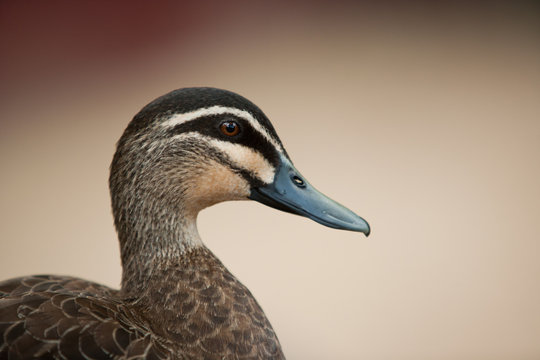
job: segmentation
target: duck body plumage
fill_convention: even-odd
[[[124,298],[120,291],[78,278],[46,275],[17,278],[0,283],[0,330],[3,336],[0,359],[263,359],[284,359],[279,342],[263,311],[248,289],[237,280],[209,250],[205,248],[194,250],[179,263],[155,272],[159,284],[148,286],[146,293],[135,299]]]

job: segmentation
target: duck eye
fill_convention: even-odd
[[[237,135],[240,131],[240,127],[236,122],[232,121],[225,121],[227,122],[223,122],[220,126],[220,129],[223,134],[227,136],[233,136]]]

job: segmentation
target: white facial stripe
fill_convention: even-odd
[[[213,146],[219,149],[226,154],[233,164],[249,171],[262,181],[267,184],[271,183],[274,179],[275,169],[260,153],[248,147],[238,144],[222,141],[215,139],[210,139],[209,143]]]
[[[227,156],[230,161],[236,166],[248,171],[257,177],[258,179],[267,184],[273,182],[275,174],[275,168],[258,152],[246,146],[219,140],[214,138],[202,135],[196,132],[189,132],[177,135],[172,138],[181,140],[186,139],[191,139],[195,138],[199,141],[203,141],[215,148]]]
[[[253,128],[257,131],[265,138],[282,154],[283,150],[279,143],[273,138],[249,112],[235,108],[216,105],[208,108],[201,108],[191,112],[173,115],[172,117],[161,124],[163,127],[173,127],[177,125],[203,117],[208,116],[226,114],[230,114],[248,121]]]

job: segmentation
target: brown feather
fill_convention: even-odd
[[[37,276],[13,279],[0,283],[0,328],[1,334],[0,359],[22,359],[50,357],[56,359],[217,359],[279,359],[284,358],[277,339],[262,310],[249,291],[231,275],[218,259],[206,248],[192,250],[176,267],[162,269],[155,275],[159,282],[151,283],[143,295],[135,301],[123,299],[119,292],[101,285],[73,277]]]

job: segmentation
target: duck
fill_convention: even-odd
[[[75,277],[52,275],[25,276],[0,282],[0,359],[285,359],[284,354],[277,336],[259,304],[251,293],[204,244],[199,235],[196,223],[198,213],[203,209],[220,202],[234,200],[253,200],[282,211],[306,217],[331,228],[360,232],[368,236],[371,228],[363,218],[319,192],[296,169],[269,119],[257,106],[242,96],[230,91],[208,87],[176,89],[152,101],[136,114],[119,139],[110,168],[109,186],[115,226],[119,239],[122,268],[121,288],[117,289]]]

